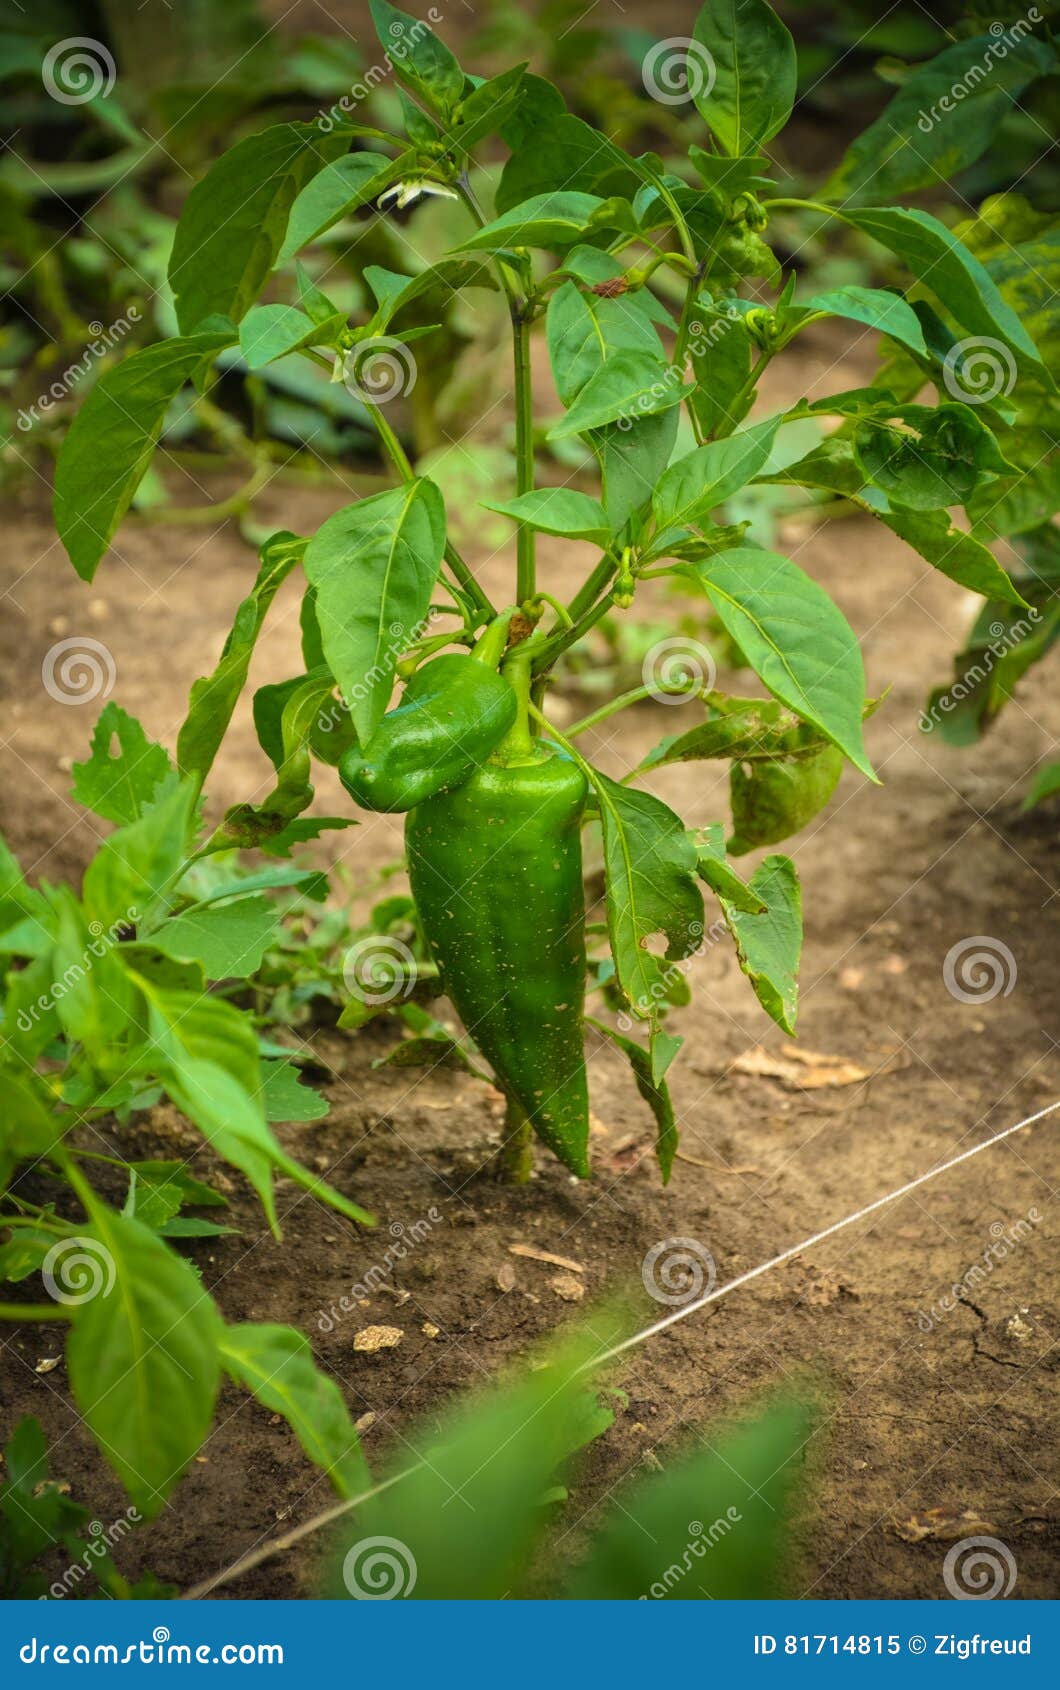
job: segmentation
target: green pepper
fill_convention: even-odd
[[[378,812],[405,812],[432,794],[459,786],[482,764],[510,729],[516,717],[516,695],[494,666],[502,653],[507,624],[503,617],[485,634],[472,654],[447,653],[424,664],[409,679],[400,704],[385,716],[366,747],[352,749],[339,761],[339,774],[346,789],[361,807]]]
[[[406,824],[408,866],[413,895],[445,989],[472,1038],[492,1067],[509,1103],[509,1132],[525,1121],[576,1176],[587,1177],[588,1099],[584,1054],[585,936],[580,830],[588,787],[581,769],[555,746],[529,736],[524,706],[518,722],[492,759],[459,788],[431,797],[411,811]]]

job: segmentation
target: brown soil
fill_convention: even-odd
[[[662,1311],[639,1290],[641,1259],[657,1240],[691,1236],[713,1252],[722,1283],[966,1146],[1058,1098],[1055,815],[1019,816],[1028,774],[1055,747],[1060,707],[1046,673],[1032,676],[988,743],[961,754],[917,734],[916,713],[928,686],[945,674],[968,609],[960,592],[864,520],[811,529],[787,523],[780,541],[833,592],[863,639],[871,693],[893,689],[867,731],[882,790],[848,771],[830,808],[789,845],[803,880],[806,931],[799,1041],[870,1071],[845,1088],[791,1092],[774,1078],[731,1074],[733,1060],[759,1043],[775,1054],[787,1042],[760,1011],[724,941],[692,963],[695,1003],[672,1019],[688,1042],[671,1075],[687,1159],[664,1191],[647,1150],[650,1126],[621,1061],[608,1049],[591,1049],[596,1177],[579,1185],[543,1155],[532,1187],[511,1191],[472,1177],[499,1119],[490,1093],[463,1075],[372,1070],[394,1033],[377,1025],[357,1039],[322,1033],[315,1047],[330,1071],[328,1120],[283,1131],[288,1145],[381,1217],[377,1233],[358,1232],[290,1186],[281,1186],[285,1241],[270,1239],[253,1202],[232,1182],[236,1237],[187,1247],[228,1318],[287,1321],[304,1329],[357,1415],[375,1415],[364,1441],[373,1464],[397,1448],[409,1424],[575,1313],[551,1286],[556,1269],[508,1254],[518,1241],[582,1262],[588,1296],[633,1283],[646,1324]],[[815,1442],[817,1480],[793,1578],[793,1595],[943,1597],[942,1564],[950,1536],[997,1535],[1016,1557],[1018,1597],[1057,1594],[1057,1415],[1056,1118],[1042,1123],[633,1352],[622,1378],[630,1400],[590,1456],[563,1525],[580,1534],[616,1486],[766,1390],[813,1377],[828,1406]],[[126,527],[93,588],[75,582],[37,489],[9,514],[3,567],[3,832],[34,876],[78,876],[101,829],[67,798],[69,760],[84,753],[97,707],[56,703],[41,686],[41,659],[58,638],[89,633],[113,654],[116,698],[170,743],[192,679],[213,661],[255,561],[232,529]],[[207,1445],[159,1519],[118,1550],[185,1588],[329,1503],[326,1483],[308,1466],[287,1426],[229,1387]],[[104,1521],[124,1507],[71,1403],[62,1366],[41,1375],[33,1367],[58,1349],[55,1330],[36,1326],[7,1336],[0,1392],[5,1432],[26,1411],[42,1419],[60,1472]],[[1013,954],[1012,990],[983,1003],[957,1001],[942,982],[951,946],[987,934]],[[645,706],[599,735],[590,753],[613,771],[693,718],[684,707]],[[224,751],[211,796],[217,806],[264,791],[266,771],[244,711]],[[696,825],[726,815],[723,777],[709,766],[664,771],[654,788]],[[124,1154],[185,1154],[206,1178],[217,1166],[175,1111],[161,1109],[122,1139]],[[432,1218],[429,1234],[355,1312],[322,1331],[319,1318],[385,1257],[391,1229]],[[401,849],[397,822],[365,817],[359,828],[328,843],[359,883]],[[219,1594],[288,1597],[311,1593],[308,1557],[296,1551],[268,1563]],[[294,601],[278,604],[255,661],[255,682],[292,672],[298,636]],[[1026,1238],[927,1331],[925,1317],[999,1238],[1020,1221]],[[308,532],[339,499],[269,491],[258,517]],[[829,365],[832,385],[853,385],[862,372],[827,341],[791,380],[807,388]],[[356,1354],[354,1332],[375,1323],[404,1329],[397,1349]],[[553,586],[586,555],[557,545],[548,555]],[[345,802],[327,775],[317,789],[322,812]],[[508,560],[491,558],[481,572],[500,586]],[[515,1266],[515,1288],[498,1289],[502,1266]],[[915,1520],[942,1509],[919,1542]]]

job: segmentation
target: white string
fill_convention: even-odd
[[[664,1317],[620,1343],[593,1358],[585,1367],[595,1368],[618,1356],[811,1248],[845,1228],[908,1194],[930,1180],[948,1171],[1057,1110],[1060,1106],[1059,1099],[1038,1112],[990,1137],[802,1241],[752,1269]]]
[[[939,1175],[950,1170],[1060,1109],[1060,1098],[1034,1114],[984,1140],[750,1270],[675,1311],[583,1364],[578,1372],[595,1369],[813,1247],[847,1227],[903,1197]],[[313,1532],[343,1516],[426,1465],[419,1460],[366,1492],[338,1503],[280,1537],[265,1544],[183,1594],[183,1600],[196,1599],[211,1593],[214,1589],[292,1547]]]

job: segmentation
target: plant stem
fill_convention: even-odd
[[[535,474],[533,436],[533,413],[530,364],[530,327],[524,302],[515,301],[511,308],[515,361],[516,447],[516,469],[517,495],[533,491]],[[517,600],[521,604],[534,598],[536,587],[535,531],[523,521],[517,529]]]
[[[538,660],[535,665],[538,671],[550,667],[561,654],[575,644],[613,608],[613,593],[608,593],[580,618],[570,630],[565,630],[558,635],[552,635],[544,642],[535,655]]]
[[[573,623],[577,622],[594,603],[598,595],[609,582],[616,571],[617,561],[609,554],[604,554],[568,605],[568,613]]]
[[[532,310],[525,283],[498,256],[494,264],[507,300],[513,333],[516,425],[516,478],[518,496],[534,488],[533,414],[530,368],[530,350],[529,335]],[[517,600],[520,604],[534,597],[536,583],[536,538],[534,530],[523,522],[517,528]],[[487,221],[465,170],[456,182],[458,192],[476,222],[482,227]]]
[[[566,729],[567,737],[573,738],[596,726],[621,710],[649,698],[656,698],[661,693],[676,695],[684,694],[693,695],[699,691],[699,683],[663,682],[635,688],[617,697]]]
[[[518,1104],[509,1098],[507,1103],[502,1142],[495,1159],[497,1177],[501,1183],[512,1185],[523,1185],[530,1181],[533,1168],[533,1133],[529,1118]]]
[[[764,371],[774,355],[774,348],[761,352],[747,379],[726,407],[730,426],[715,431],[715,438],[722,438],[731,435],[736,424],[742,420],[743,412],[739,409],[746,404],[754,393]]]
[[[384,450],[403,482],[407,484],[416,478],[414,469],[398,437],[378,406],[363,398],[366,411],[376,430]],[[459,583],[472,598],[478,609],[491,619],[497,615],[496,609],[451,541],[447,540],[444,554],[445,560]]]
[[[44,1322],[65,1321],[72,1318],[71,1312],[66,1308],[55,1305],[16,1304],[0,1303],[0,1319],[19,1322],[38,1323]]]

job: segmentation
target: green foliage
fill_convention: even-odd
[[[768,857],[745,885],[728,859],[781,842],[823,811],[846,762],[875,781],[862,727],[869,708],[857,636],[808,568],[771,548],[754,502],[844,500],[954,582],[985,597],[1015,635],[957,710],[929,707],[952,738],[979,732],[1056,633],[1055,569],[1007,569],[992,545],[1014,536],[1040,555],[1057,504],[1054,231],[1018,194],[1001,195],[966,224],[891,200],[969,168],[1052,72],[1055,50],[1041,27],[963,38],[906,72],[887,111],[855,141],[814,200],[779,139],[793,111],[799,72],[791,33],[764,0],[708,0],[691,29],[682,113],[656,99],[652,125],[667,156],[634,149],[629,126],[591,123],[592,90],[577,114],[526,62],[548,62],[530,23],[511,28],[528,51],[487,79],[471,76],[428,24],[375,0],[372,18],[398,83],[347,120],[341,104],[315,123],[287,119],[237,140],[188,194],[169,265],[180,335],[114,365],[96,386],[61,450],[56,479],[59,529],[77,569],[91,576],[131,501],[182,386],[205,393],[212,368],[238,365],[301,402],[298,380],[327,383],[371,425],[398,484],[340,507],[308,539],[273,535],[214,671],[196,683],[174,770],[117,712],[104,717],[77,789],[120,826],[86,877],[84,917],[61,895],[16,918],[48,930],[30,949],[34,969],[76,958],[86,919],[112,923],[136,905],[135,966],[107,956],[108,1004],[76,982],[47,1027],[19,1033],[36,1060],[54,1032],[82,1043],[101,1079],[117,1078],[111,1045],[131,1055],[145,1020],[164,1057],[159,1079],[272,1206],[271,1181],[283,1162],[261,1106],[261,1061],[223,998],[194,1003],[203,982],[259,978],[285,944],[261,885],[197,903],[182,895],[180,873],[199,804],[280,582],[302,586],[305,673],[268,681],[254,696],[255,726],[276,778],[265,798],[233,806],[201,850],[259,847],[279,859],[347,819],[312,815],[314,759],[360,769],[398,683],[448,644],[467,649],[498,613],[456,544],[491,512],[515,523],[517,617],[505,624],[522,666],[514,733],[529,745],[529,716],[560,741],[541,705],[559,673],[606,690],[636,647],[645,684],[608,698],[569,738],[653,692],[654,646],[614,632],[649,577],[704,595],[728,655],[755,672],[768,697],[742,700],[719,692],[702,654],[677,684],[695,718],[622,781],[586,766],[603,843],[608,949],[590,964],[608,1005],[645,1023],[646,1042],[625,1050],[656,1121],[667,1174],[676,1127],[665,1092],[663,1018],[689,988],[680,967],[704,935],[703,885],[716,896],[761,1007],[787,1030],[794,1026],[801,913],[799,882],[788,859]],[[514,490],[446,477],[448,513],[408,419],[430,413],[437,449],[448,419],[412,382],[453,360],[446,325],[479,289],[512,323],[515,378]],[[752,415],[766,370],[804,330],[835,316],[877,339],[879,366],[864,386]],[[661,765],[709,757],[728,760],[731,822],[697,833],[639,782]],[[597,553],[564,605],[536,591],[537,536],[580,541]],[[805,279],[787,257],[807,236],[873,252],[880,274]],[[275,1004],[336,992],[324,947],[302,974],[286,954]],[[462,1044],[412,1017],[402,1057],[476,1062]],[[428,239],[414,263],[378,250],[391,214],[412,210]],[[555,395],[535,417],[529,337],[543,328]],[[381,350],[400,366],[404,411],[371,385]],[[404,983],[426,988],[433,970],[413,922]],[[984,347],[1004,379],[986,392],[974,359]],[[612,653],[594,676],[583,643],[604,636]],[[353,999],[341,1021],[358,1026],[380,1010]],[[445,761],[429,749],[415,766],[428,786]],[[492,191],[477,166],[504,154]],[[499,362],[488,331],[477,368]]]
[[[613,1415],[597,1399],[588,1365],[602,1347],[599,1315],[594,1343],[579,1335],[528,1373],[521,1372],[455,1407],[442,1425],[415,1429],[409,1443],[419,1456],[412,1464],[405,1451],[379,1488],[336,1533],[335,1564],[326,1589],[329,1596],[425,1600],[537,1598],[698,1600],[781,1595],[789,1585],[795,1501],[802,1477],[801,1456],[813,1426],[807,1409],[785,1401],[761,1406],[743,1425],[683,1454],[661,1473],[624,1484],[581,1552],[572,1553],[563,1538],[546,1548],[554,1506],[577,1481],[577,1452],[607,1431]],[[458,1495],[467,1505],[455,1512],[449,1504]]]

